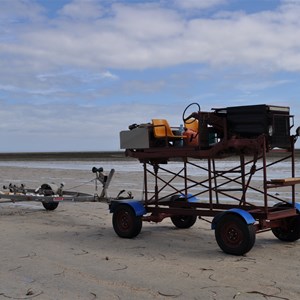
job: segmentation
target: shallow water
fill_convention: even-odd
[[[92,170],[93,167],[102,167],[106,171],[113,169],[117,172],[143,172],[143,165],[137,161],[128,160],[120,161],[68,161],[27,161],[0,161],[0,167],[30,168],[43,169],[73,170]],[[280,162],[275,165],[268,168],[268,176],[271,178],[279,178],[291,177],[291,165],[289,161],[283,161],[285,162]],[[229,170],[238,166],[240,162],[232,160],[221,160],[216,162],[216,169],[220,171],[225,170]],[[180,172],[183,166],[183,162],[170,162],[166,165],[159,165],[163,168],[170,170],[175,173]],[[207,172],[192,165],[188,165],[188,175],[206,175]],[[300,176],[300,162],[296,160],[295,167],[296,177]],[[198,164],[204,168],[208,167],[206,161],[202,161]],[[257,169],[261,167],[263,163],[259,162],[256,164]],[[246,166],[246,172],[250,170],[251,164]],[[257,172],[262,174],[255,174],[261,178],[263,172],[259,171]]]
[[[113,168],[117,171],[142,171],[142,165],[137,162],[133,161],[101,161],[102,162],[96,161],[0,161],[0,166],[22,168],[50,169],[71,170],[92,170],[93,167],[103,167],[104,170],[109,170]]]

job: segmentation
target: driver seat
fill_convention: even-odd
[[[187,138],[185,135],[175,135],[172,130],[167,120],[163,119],[152,119],[152,121],[154,137],[158,139],[166,139],[167,141],[171,141],[184,139]]]
[[[199,144],[199,130],[200,132],[199,126],[199,122],[197,119],[193,118],[191,118],[187,123],[186,121],[184,125],[186,129],[185,135],[186,134],[188,138],[186,142],[186,145],[191,146],[198,146]]]
[[[193,118],[191,119],[187,122],[185,122],[184,127],[188,129],[190,129],[196,132],[197,134],[199,130],[199,121],[197,119]]]

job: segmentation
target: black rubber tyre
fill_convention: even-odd
[[[197,219],[197,216],[189,215],[180,215],[176,216],[172,216],[171,219],[172,223],[178,228],[182,229],[186,229],[192,227],[195,223]]]
[[[54,190],[58,189],[57,188],[55,184],[51,184],[45,183],[41,185],[41,192],[46,196],[50,196],[54,195]],[[46,210],[51,211],[55,210],[58,206],[59,203],[57,202],[43,202],[42,200],[42,204]]]
[[[57,208],[59,203],[57,202],[42,202],[42,204],[46,210],[52,211],[56,209]]]
[[[142,228],[142,220],[141,216],[136,216],[136,215],[133,209],[128,205],[119,205],[116,209],[113,214],[112,223],[113,223],[113,227],[117,235],[122,238],[133,238],[137,236],[140,232]]]
[[[254,225],[248,225],[240,216],[233,214],[224,214],[220,219],[216,225],[215,233],[215,237],[218,244],[221,249],[226,253],[234,255],[243,255],[251,250],[254,245],[256,237],[256,233]]]
[[[284,223],[282,227],[278,227],[274,228],[271,229],[275,237],[282,241],[287,242],[293,242],[299,239],[300,237],[300,215],[295,216],[287,218],[283,220]],[[273,206],[275,207],[292,207],[292,205],[288,203],[278,203]]]
[[[275,237],[282,241],[287,242],[293,242],[299,239],[300,237],[300,215],[295,216],[287,218],[283,221],[285,222],[285,227],[280,227],[272,228],[272,231]]]

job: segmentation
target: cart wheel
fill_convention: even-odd
[[[191,215],[181,215],[177,216],[172,216],[171,219],[172,223],[178,228],[182,229],[186,229],[192,227],[195,223],[197,219],[197,216]]]
[[[220,248],[226,253],[236,255],[242,255],[250,251],[255,243],[256,233],[255,228],[252,224],[248,225],[240,216],[232,214],[225,214],[219,221],[216,226],[215,233],[216,240]]]
[[[119,237],[126,238],[133,238],[137,236],[140,232],[142,228],[142,220],[141,216],[136,216],[136,215],[133,209],[128,205],[119,205],[114,212],[112,221],[114,230]]]
[[[300,215],[295,216],[287,218],[283,220],[285,226],[273,228],[271,229],[273,233],[279,240],[287,242],[293,242],[299,239],[300,237]]]
[[[52,211],[56,209],[57,208],[59,203],[57,202],[42,202],[42,204],[46,210]]]

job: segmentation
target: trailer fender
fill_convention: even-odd
[[[114,212],[119,205],[129,205],[134,211],[137,217],[138,216],[144,216],[142,215],[146,214],[146,210],[144,206],[141,201],[134,200],[128,199],[130,200],[112,201],[111,202],[109,206],[110,212],[110,213],[114,213]]]
[[[187,202],[188,201],[190,203],[195,203],[199,201],[197,197],[191,194],[186,195],[188,196]]]
[[[236,214],[242,217],[246,223],[246,224],[250,225],[255,223],[255,220],[251,214],[243,209],[233,208],[234,209],[230,209],[215,216],[212,222],[211,229],[215,229],[217,224],[221,218],[223,216],[226,214]]]

